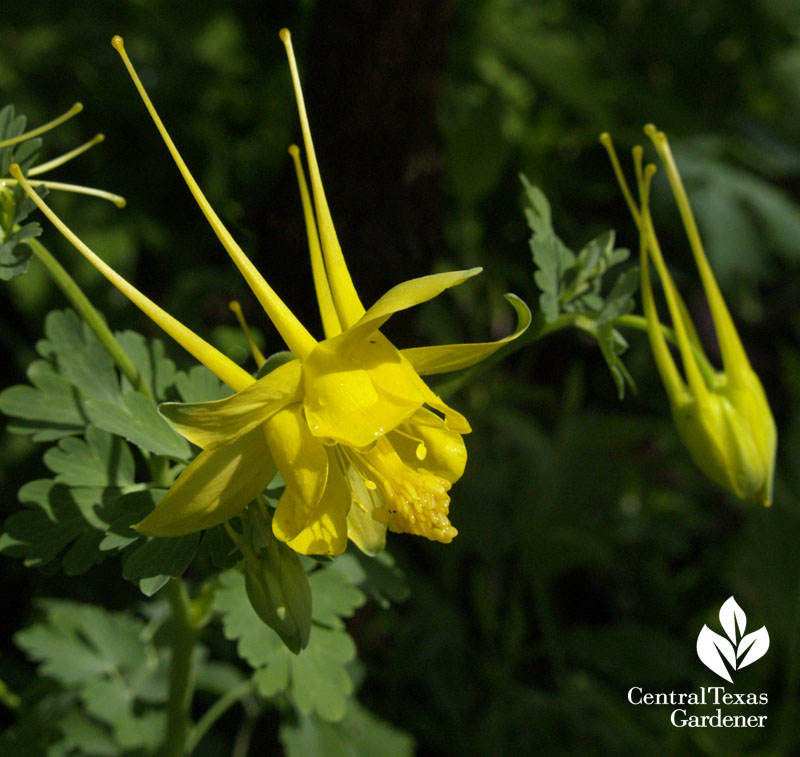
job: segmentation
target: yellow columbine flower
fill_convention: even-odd
[[[185,437],[203,450],[179,477],[155,510],[136,527],[151,535],[175,536],[210,527],[237,514],[270,483],[277,467],[287,485],[273,519],[273,532],[293,549],[304,554],[337,554],[345,549],[348,536],[367,553],[381,550],[387,528],[449,543],[457,532],[448,519],[450,487],[463,473],[467,455],[461,435],[471,430],[465,418],[434,394],[419,376],[455,370],[474,364],[526,330],[531,313],[519,299],[509,296],[521,320],[514,334],[495,342],[397,350],[378,330],[392,314],[426,301],[478,273],[480,269],[442,273],[410,280],[392,288],[367,310],[355,290],[340,248],[325,197],[310,132],[289,32],[280,32],[289,59],[309,167],[314,209],[296,147],[289,148],[295,163],[308,234],[313,276],[325,337],[318,342],[285,305],[241,250],[206,200],[159,119],[126,54],[120,36],[111,41],[125,63],[142,98],[195,199],[223,245],[295,357],[257,380],[150,301],[99,259],[35,196],[34,200],[81,253],[162,328],[238,393],[218,402],[161,405],[161,411]]]
[[[716,371],[708,361],[684,303],[666,267],[654,229],[649,207],[650,182],[656,169],[653,165],[642,166],[642,147],[633,148],[640,205],[636,206],[623,174],[609,135],[604,133],[600,139],[608,151],[619,182],[640,233],[641,285],[644,312],[654,358],[668,395],[676,428],[696,463],[710,478],[742,499],[753,499],[767,506],[771,504],[777,439],[775,423],[761,382],[751,366],[706,257],[693,214],[666,137],[651,124],[644,131],[653,143],[665,167],[709,304],[723,363],[723,371]],[[666,344],[654,301],[649,267],[651,257],[661,279],[685,375],[681,375]]]

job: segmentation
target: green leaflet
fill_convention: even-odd
[[[33,249],[27,244],[23,244],[26,240],[40,236],[42,231],[41,227],[36,221],[24,225],[6,234],[0,231],[0,280],[7,281],[26,273]]]
[[[108,526],[117,516],[117,504],[124,491],[133,486],[133,457],[125,442],[89,425],[85,439],[65,438],[45,453],[44,462],[56,476],[52,479],[41,479],[24,484],[19,493],[20,500],[27,507],[11,515],[5,525],[5,531],[0,538],[0,550],[14,556],[24,557],[27,565],[44,565],[54,560],[65,550],[62,561],[64,570],[71,575],[81,573],[104,558],[98,547]]]
[[[54,473],[56,482],[70,486],[125,487],[134,485],[134,459],[129,447],[119,437],[115,437],[93,426],[88,426],[86,432],[86,439],[74,438],[67,438],[45,452],[44,461],[48,468]]]
[[[357,609],[365,603],[365,597],[359,585],[365,578],[363,571],[352,569],[358,562],[352,554],[345,554],[336,558],[324,568],[311,573],[309,580],[314,598],[313,611],[313,618],[315,622],[333,629],[340,630],[346,628],[343,619],[352,617]]]
[[[32,435],[34,441],[41,442],[52,441],[81,432],[86,426],[88,417],[84,401],[69,382],[61,376],[49,361],[36,360],[27,368],[27,376],[32,385],[18,385],[10,387],[0,392],[0,411],[10,418],[7,427],[10,432]]]
[[[232,395],[232,390],[221,382],[206,366],[197,365],[185,372],[176,372],[175,377],[175,385],[183,402],[192,403],[211,401],[225,398]]]
[[[123,577],[138,584],[145,595],[151,596],[172,577],[180,576],[197,554],[219,568],[229,568],[238,560],[238,553],[222,528],[178,539],[147,539],[129,527],[148,514],[163,495],[163,490],[135,481],[135,463],[128,441],[146,452],[184,461],[191,457],[190,445],[159,415],[154,401],[130,388],[90,329],[70,310],[50,312],[45,321],[45,338],[36,345],[41,358],[27,369],[31,385],[17,385],[0,393],[0,411],[9,416],[8,430],[32,435],[35,441],[61,441],[44,453],[44,462],[55,478],[32,481],[21,488],[19,496],[24,507],[9,517],[0,540],[0,552],[25,559],[26,565],[41,566],[57,562],[68,575],[81,574],[115,551],[122,551]],[[185,373],[176,371],[159,340],[148,341],[133,331],[120,332],[116,336],[157,400],[176,399],[176,392],[185,400],[218,399],[230,393],[206,368],[196,366]]]
[[[396,564],[393,556],[385,550],[374,557],[369,557],[358,551],[341,556],[338,561],[338,567],[345,572],[353,572],[353,579],[370,598],[379,604],[383,609],[387,609],[391,604],[403,602],[408,598],[410,591],[403,572]]]
[[[123,564],[123,578],[132,581],[139,581],[140,588],[146,596],[151,596],[166,584],[170,577],[180,577],[188,567],[195,555],[200,541],[200,532],[176,538],[150,538],[127,554]]]
[[[130,330],[121,332],[115,332],[116,339],[133,362],[144,382],[150,389],[155,398],[164,398],[177,377],[177,372],[173,361],[166,357],[163,342],[158,339],[147,340],[143,335]],[[123,379],[123,389],[133,388]]]
[[[525,176],[521,177],[529,206],[525,211],[527,222],[533,234],[530,241],[531,252],[536,269],[534,279],[541,292],[540,297],[540,307],[548,322],[553,322],[559,313],[565,285],[564,277],[566,272],[575,266],[575,256],[556,235],[552,226],[552,218],[549,204],[543,192],[529,182]]]
[[[87,400],[86,409],[93,422],[105,430],[123,437],[143,449],[156,454],[187,462],[191,456],[191,450],[187,441],[177,433],[159,413],[152,400],[137,391],[129,390],[120,396],[118,403],[92,399]]]
[[[550,206],[542,191],[530,183],[525,176],[520,176],[528,205],[525,210],[528,225],[531,230],[530,246],[535,267],[534,280],[540,291],[540,309],[547,323],[553,323],[561,314],[573,314],[581,317],[574,324],[595,338],[612,375],[620,397],[624,396],[626,384],[635,389],[633,380],[621,360],[621,356],[627,348],[627,343],[620,332],[613,327],[613,320],[631,311],[635,304],[633,298],[638,287],[638,269],[632,268],[620,274],[607,294],[603,292],[606,275],[609,269],[627,260],[629,256],[628,249],[614,248],[615,232],[607,231],[594,238],[577,253],[568,249],[553,230]]]
[[[137,749],[151,752],[158,746],[163,728],[163,712],[159,709],[142,709],[147,705],[160,705],[165,701],[167,672],[164,658],[148,649],[143,621],[122,613],[113,613],[98,607],[59,600],[43,600],[38,603],[44,614],[44,620],[16,633],[14,641],[30,658],[38,663],[42,674],[55,680],[74,697],[72,706],[60,712],[52,725],[62,734],[64,747],[78,749],[81,754],[114,754]]]
[[[45,339],[37,343],[37,350],[44,360],[33,362],[27,373],[34,387],[22,385],[11,387],[0,393],[0,411],[13,418],[8,429],[21,433],[32,433],[36,441],[50,441],[82,431],[89,422],[109,432],[123,437],[147,451],[185,461],[190,455],[190,446],[158,413],[154,401],[129,388],[126,380],[121,380],[110,357],[91,331],[72,310],[51,311],[45,322]],[[122,345],[158,399],[164,399],[178,376],[171,361],[164,357],[163,345],[157,340],[149,343],[133,331],[119,334]]]
[[[365,600],[363,593],[356,589],[343,571],[337,569],[335,560],[309,575],[312,588],[312,626],[307,648],[296,655],[287,649],[274,631],[261,622],[247,599],[244,576],[239,571],[227,571],[221,575],[219,588],[215,597],[215,609],[221,614],[225,636],[237,642],[238,653],[256,670],[254,680],[261,695],[269,697],[285,690],[301,713],[308,714],[314,712],[327,721],[341,720],[345,716],[354,685],[346,665],[355,659],[356,652],[354,642],[343,629],[342,617],[349,617]],[[333,597],[320,594],[320,590],[330,591]]]
[[[408,734],[379,719],[353,700],[343,719],[332,723],[315,716],[300,716],[295,724],[281,726],[280,737],[288,757],[304,757],[308,755],[347,755],[351,757],[371,757],[376,754],[385,757],[410,757],[414,752],[414,739]]]
[[[8,281],[26,272],[32,251],[26,240],[41,235],[41,229],[38,223],[23,224],[24,220],[35,206],[19,186],[0,186],[0,280]],[[8,169],[12,162],[18,162],[25,173],[35,162],[42,144],[41,138],[33,138],[21,143],[0,148],[0,178],[9,176]],[[0,112],[0,141],[18,136],[25,131],[26,120],[25,116],[16,116],[13,105],[6,105]],[[46,190],[41,189],[39,193],[46,194]]]

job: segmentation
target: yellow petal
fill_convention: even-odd
[[[286,483],[286,489],[281,501],[291,502],[291,508],[286,503],[279,508],[282,532],[290,538],[304,528],[325,491],[329,470],[327,453],[323,444],[312,435],[304,418],[302,408],[299,403],[277,412],[265,425],[266,436],[276,464]]]
[[[419,375],[436,374],[459,370],[473,365],[487,358],[504,345],[516,339],[526,331],[532,320],[530,309],[520,298],[512,294],[505,294],[506,299],[515,309],[517,316],[517,326],[512,334],[493,342],[441,345],[405,349],[401,352],[410,362]]]
[[[221,400],[199,403],[164,403],[159,406],[159,412],[170,421],[185,438],[204,449],[214,448],[231,442],[264,422],[283,407],[299,398],[301,379],[301,369],[298,361],[294,360],[279,367],[237,394]]]
[[[460,479],[466,466],[467,454],[466,446],[461,435],[445,428],[443,420],[427,409],[421,409],[389,436],[392,445],[402,460],[411,468],[422,468],[452,483]]]
[[[471,269],[433,274],[405,281],[393,287],[382,296],[367,310],[361,318],[341,336],[349,342],[354,343],[365,339],[387,321],[392,314],[412,307],[434,298],[446,289],[460,284],[481,272],[481,266]]]
[[[295,551],[303,554],[334,555],[344,551],[347,544],[347,516],[351,501],[350,491],[334,460],[329,459],[329,474],[324,494],[313,508],[306,509],[303,503],[292,497],[288,487],[280,501],[273,520],[273,532],[277,538],[285,542]],[[297,524],[301,520],[305,523],[300,531],[295,530]]]
[[[366,555],[373,557],[386,548],[386,524],[376,520],[372,516],[373,511],[377,508],[385,509],[382,492],[378,490],[374,481],[370,481],[368,487],[364,477],[364,472],[356,469],[352,456],[343,455],[342,459],[352,500],[347,517],[347,537]]]
[[[422,382],[396,349],[381,334],[374,334],[372,339],[348,351],[341,346],[346,334],[320,343],[303,366],[305,392],[304,406],[308,423],[314,436],[329,438],[356,448],[365,447],[409,417],[424,401]]]
[[[347,517],[347,536],[364,553],[370,556],[374,556],[385,549],[387,526],[373,518],[372,514],[375,508],[385,508],[381,494],[375,489],[368,489],[361,475],[352,465],[347,465],[347,480],[351,493],[352,501]]]
[[[201,452],[181,474],[154,511],[133,527],[146,535],[168,537],[179,536],[206,529],[228,520],[236,515],[266,487],[275,474],[276,469],[262,429],[258,428],[229,445]]]

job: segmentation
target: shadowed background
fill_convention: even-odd
[[[800,169],[800,15],[794,3],[772,0],[736,3],[633,0],[601,4],[566,0],[373,3],[363,1],[107,3],[72,0],[5,7],[0,22],[0,104],[11,102],[36,126],[82,100],[85,112],[45,139],[47,159],[102,131],[107,141],[53,176],[122,193],[129,202],[124,211],[92,199],[51,195],[54,207],[95,250],[165,308],[243,362],[247,354],[226,303],[238,297],[266,352],[283,347],[189,196],[109,41],[121,33],[158,110],[212,203],[270,282],[300,317],[319,334],[298,191],[286,147],[300,135],[279,28],[292,28],[326,191],[343,248],[365,304],[400,280],[450,267],[485,266],[484,275],[421,309],[394,317],[386,332],[400,346],[501,336],[511,325],[506,290],[538,304],[517,172],[524,171],[552,200],[556,229],[576,249],[607,227],[616,227],[620,243],[635,248],[636,235],[596,135],[611,130],[621,152],[644,139],[640,126],[651,120],[670,135],[719,280],[772,404],[780,435],[775,504],[771,511],[733,500],[697,473],[669,422],[667,404],[642,334],[631,333],[626,362],[641,390],[621,402],[595,345],[568,333],[526,349],[451,399],[472,420],[467,475],[454,489],[451,517],[461,534],[450,547],[395,535],[388,546],[410,577],[412,599],[388,612],[368,606],[350,624],[367,675],[359,697],[374,711],[415,736],[422,754],[633,754],[791,753],[796,748],[798,681],[800,674],[800,531],[798,453],[800,208],[796,203]],[[630,686],[686,691],[718,683],[694,656],[695,635],[733,594],[754,626],[768,625],[772,645],[766,657],[739,675],[734,690],[770,692],[768,729],[672,730],[664,710],[635,708],[625,701]],[[31,596],[67,596],[123,608],[138,598],[111,570],[96,570],[76,581],[26,570],[4,557],[3,680],[24,683],[33,671],[9,638],[31,616]],[[65,304],[40,270],[4,287],[0,303],[3,386],[22,381],[48,310]],[[654,213],[666,255],[713,356],[713,330],[673,205],[657,181]],[[155,329],[46,226],[43,240],[74,274],[114,328],[131,327],[155,336]],[[41,469],[40,455],[28,439],[6,435],[0,441],[0,481],[5,515],[14,511],[16,489]],[[278,750],[273,721],[260,722],[260,743]],[[174,344],[167,352],[180,365],[190,364]]]

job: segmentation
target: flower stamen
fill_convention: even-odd
[[[403,461],[386,438],[381,436],[370,450],[353,453],[369,474],[376,481],[385,505],[373,509],[372,517],[395,531],[423,536],[431,540],[448,543],[458,534],[457,530],[451,525],[448,517],[450,501],[449,492],[451,483],[423,468],[412,468]]]

